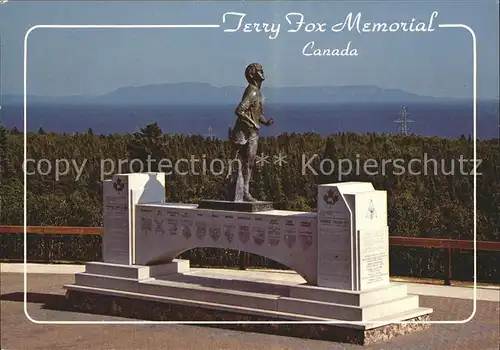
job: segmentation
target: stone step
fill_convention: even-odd
[[[365,306],[378,304],[383,302],[402,298],[407,295],[407,285],[400,283],[391,283],[386,287],[380,288],[364,292],[349,291],[329,288],[306,285],[298,285],[290,287],[290,297],[292,298],[319,301],[328,303],[348,305],[361,307]]]
[[[397,323],[417,317],[430,314],[433,310],[430,308],[419,307],[414,309],[396,313],[366,322],[343,323],[350,320],[343,320],[330,317],[319,317],[304,314],[303,310],[297,313],[289,313],[277,310],[268,310],[246,306],[242,306],[206,301],[202,301],[192,300],[188,298],[177,298],[133,292],[103,288],[75,285],[64,285],[64,289],[104,295],[122,296],[129,298],[147,300],[159,302],[198,307],[223,311],[257,315],[275,318],[282,320],[309,322],[327,322],[342,327],[361,329],[367,330],[390,324]],[[144,281],[139,284],[145,284]]]
[[[196,285],[195,284],[166,281],[151,280],[139,283],[138,292],[144,294],[186,299],[213,303],[217,303],[252,308],[277,311],[279,295],[274,295],[268,294],[218,288]]]
[[[333,318],[348,321],[367,321],[387,316],[391,313],[409,311],[419,307],[418,302],[418,296],[405,296],[405,297],[369,306],[361,307],[342,304],[337,304],[318,301],[284,297],[280,297],[278,301],[278,311],[288,313],[301,313],[317,317]]]
[[[187,272],[189,271],[189,260],[174,259],[171,263],[153,266],[133,265],[126,265],[98,262],[90,262],[85,265],[85,273],[93,275],[97,275],[113,277],[130,278],[139,280],[162,276],[167,276],[173,274]]]
[[[130,292],[137,292],[139,284],[138,283],[138,279],[134,278],[117,277],[113,276],[108,276],[88,273],[79,273],[75,274],[75,285],[88,287],[109,289],[110,290],[118,290]]]
[[[147,266],[131,265],[125,265],[108,263],[98,262],[90,262],[85,265],[85,273],[93,275],[99,275],[104,276],[125,278],[136,279],[140,279],[149,278],[149,269]]]
[[[332,321],[331,319],[301,315],[299,314],[289,314],[278,312],[274,310],[266,310],[247,307],[216,303],[199,301],[181,298],[177,298],[123,291],[77,285],[73,284],[74,285],[65,285],[64,288],[71,291],[75,291],[112,296],[119,296],[137,299],[168,303],[180,305],[193,306],[215,310],[233,312],[270,317],[275,318],[294,321],[330,322]],[[209,320],[198,320],[201,321],[211,322]]]
[[[139,280],[131,278],[105,276],[86,273],[75,274],[75,285],[124,291],[166,297],[187,299],[197,301],[223,304],[295,314],[348,321],[364,321],[389,316],[395,312],[403,312],[418,308],[418,296],[408,296],[361,307],[357,306],[319,301],[315,301],[311,298],[303,299],[271,294],[204,286],[196,284],[152,279]]]
[[[129,278],[107,276],[84,273],[79,273],[75,275],[75,285],[87,287],[130,292],[167,297],[187,299],[199,301],[232,305],[276,311],[279,295],[273,295],[267,294],[202,286],[194,284],[150,279],[145,279],[139,282],[137,279]]]
[[[433,312],[433,308],[423,307],[418,307],[413,309],[387,315],[376,319],[370,320],[370,328],[375,328],[381,325],[386,325],[384,324],[392,323],[401,322],[401,320],[406,320],[429,314]],[[376,323],[380,322],[380,324]]]
[[[395,313],[405,312],[417,309],[419,306],[419,295],[407,295],[405,297],[377,304],[367,306],[363,307],[363,316],[362,321],[369,320],[379,319],[385,317],[389,317]]]

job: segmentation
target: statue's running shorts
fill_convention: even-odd
[[[244,130],[236,127],[233,131],[232,136],[231,138],[234,143],[240,145],[253,144],[257,143],[259,135],[258,130],[252,129],[248,129]]]

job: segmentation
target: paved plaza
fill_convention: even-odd
[[[27,319],[23,311],[23,282],[22,265],[2,264],[1,285],[1,348],[6,350],[17,349],[197,349],[379,349],[496,349],[500,341],[499,304],[499,289],[478,288],[477,310],[474,318],[466,323],[449,325],[443,324],[432,325],[429,330],[398,337],[388,342],[365,347],[345,344],[228,330],[213,327],[185,325],[47,325],[34,323]],[[27,311],[32,318],[40,322],[49,321],[91,321],[114,320],[131,321],[123,318],[87,314],[69,311],[65,302],[63,285],[75,282],[73,274],[84,267],[59,266],[39,267],[30,265],[28,277],[28,296]],[[450,321],[466,319],[473,312],[472,293],[471,288],[421,285],[409,284],[409,292],[419,294],[422,306],[433,307],[432,320]]]

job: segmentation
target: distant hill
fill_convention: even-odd
[[[231,86],[218,88],[206,83],[176,83],[174,84],[163,84],[134,87],[123,87],[109,93],[98,96],[69,96],[65,97],[33,96],[28,96],[29,103],[66,104],[108,104],[115,105],[146,104],[150,105],[179,104],[233,104],[241,98],[244,88]],[[286,104],[319,104],[342,103],[432,103],[457,101],[452,99],[443,99],[409,93],[398,89],[385,89],[375,86],[339,86],[337,87],[288,87],[272,88],[264,87],[263,91],[267,103]],[[23,103],[23,97],[18,95],[3,95],[3,104],[18,104]]]

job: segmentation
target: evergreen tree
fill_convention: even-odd
[[[158,171],[158,162],[166,156],[165,143],[165,138],[161,129],[157,123],[149,124],[138,132],[133,134],[132,139],[128,147],[129,157],[129,161],[137,160],[132,168],[134,172],[143,172],[150,171],[154,172]],[[142,169],[140,167],[142,161]],[[151,169],[146,169],[148,167]]]
[[[7,131],[3,124],[0,123],[0,159],[2,162],[4,161],[6,156],[7,156]]]
[[[4,126],[0,122],[0,185],[2,185],[7,174],[6,175],[7,168],[6,170],[7,156],[7,131]]]

